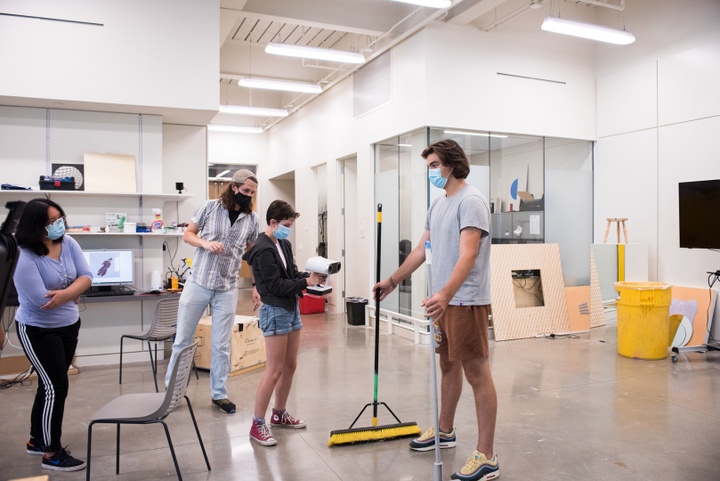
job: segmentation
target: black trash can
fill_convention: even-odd
[[[346,302],[347,320],[349,325],[365,325],[365,306],[368,302],[367,298],[357,297],[347,297]]]

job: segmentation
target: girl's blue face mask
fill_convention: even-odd
[[[428,177],[431,184],[438,188],[443,189],[446,184],[448,179],[442,176],[441,169],[429,169],[428,173]]]
[[[281,224],[278,224],[278,226],[276,230],[274,230],[274,237],[277,239],[285,239],[289,236],[291,232],[291,228],[288,227]]]
[[[52,240],[56,240],[63,236],[65,232],[65,223],[63,218],[59,218],[54,222],[46,227],[46,231],[48,232],[47,237]]]

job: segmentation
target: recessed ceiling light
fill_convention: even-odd
[[[446,8],[450,7],[452,3],[451,0],[393,0],[397,2],[412,4],[425,7],[438,8]]]
[[[220,125],[216,124],[212,124],[207,126],[209,131],[223,132],[246,133],[262,133],[263,131],[262,127],[244,126]]]
[[[567,20],[551,16],[545,18],[542,24],[541,29],[545,31],[578,37],[593,40],[619,45],[628,45],[634,43],[635,39],[634,35],[628,32],[597,25]]]
[[[344,63],[361,64],[366,61],[364,55],[358,52],[354,52],[325,48],[304,46],[288,44],[268,43],[265,49],[265,53],[302,58],[306,58]]]
[[[238,84],[243,87],[287,91],[305,93],[318,94],[322,92],[322,88],[320,85],[311,83],[262,78],[249,77],[238,79]]]
[[[474,136],[492,137],[497,138],[507,138],[507,135],[497,134],[492,134],[480,132],[461,131],[453,130],[444,130],[444,134],[454,134]]]
[[[287,117],[289,112],[285,109],[242,106],[221,105],[218,112],[236,115],[260,116],[267,117]]]

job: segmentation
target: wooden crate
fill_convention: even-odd
[[[258,317],[236,315],[232,331],[232,341],[230,375],[261,366],[266,363],[266,355],[264,338],[258,323]],[[210,370],[212,349],[212,328],[210,316],[203,316],[200,320],[195,334],[199,341],[195,357],[195,365],[201,369]]]

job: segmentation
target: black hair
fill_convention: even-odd
[[[458,179],[466,179],[470,171],[470,165],[465,153],[458,143],[450,139],[444,139],[433,143],[424,150],[421,155],[425,160],[430,154],[434,153],[438,156],[443,165],[452,168],[452,175]]]
[[[48,209],[52,207],[56,208],[64,221],[66,216],[64,211],[60,205],[49,199],[41,198],[36,198],[27,203],[19,220],[15,236],[19,246],[26,248],[37,255],[41,256],[49,254],[49,250],[42,240],[47,237],[47,232],[46,227],[49,220]],[[58,243],[62,242],[64,235],[52,242]]]
[[[290,204],[281,200],[274,200],[267,209],[266,221],[269,226],[271,220],[275,220],[278,222],[288,219],[294,219],[300,216],[300,214],[296,212]]]

